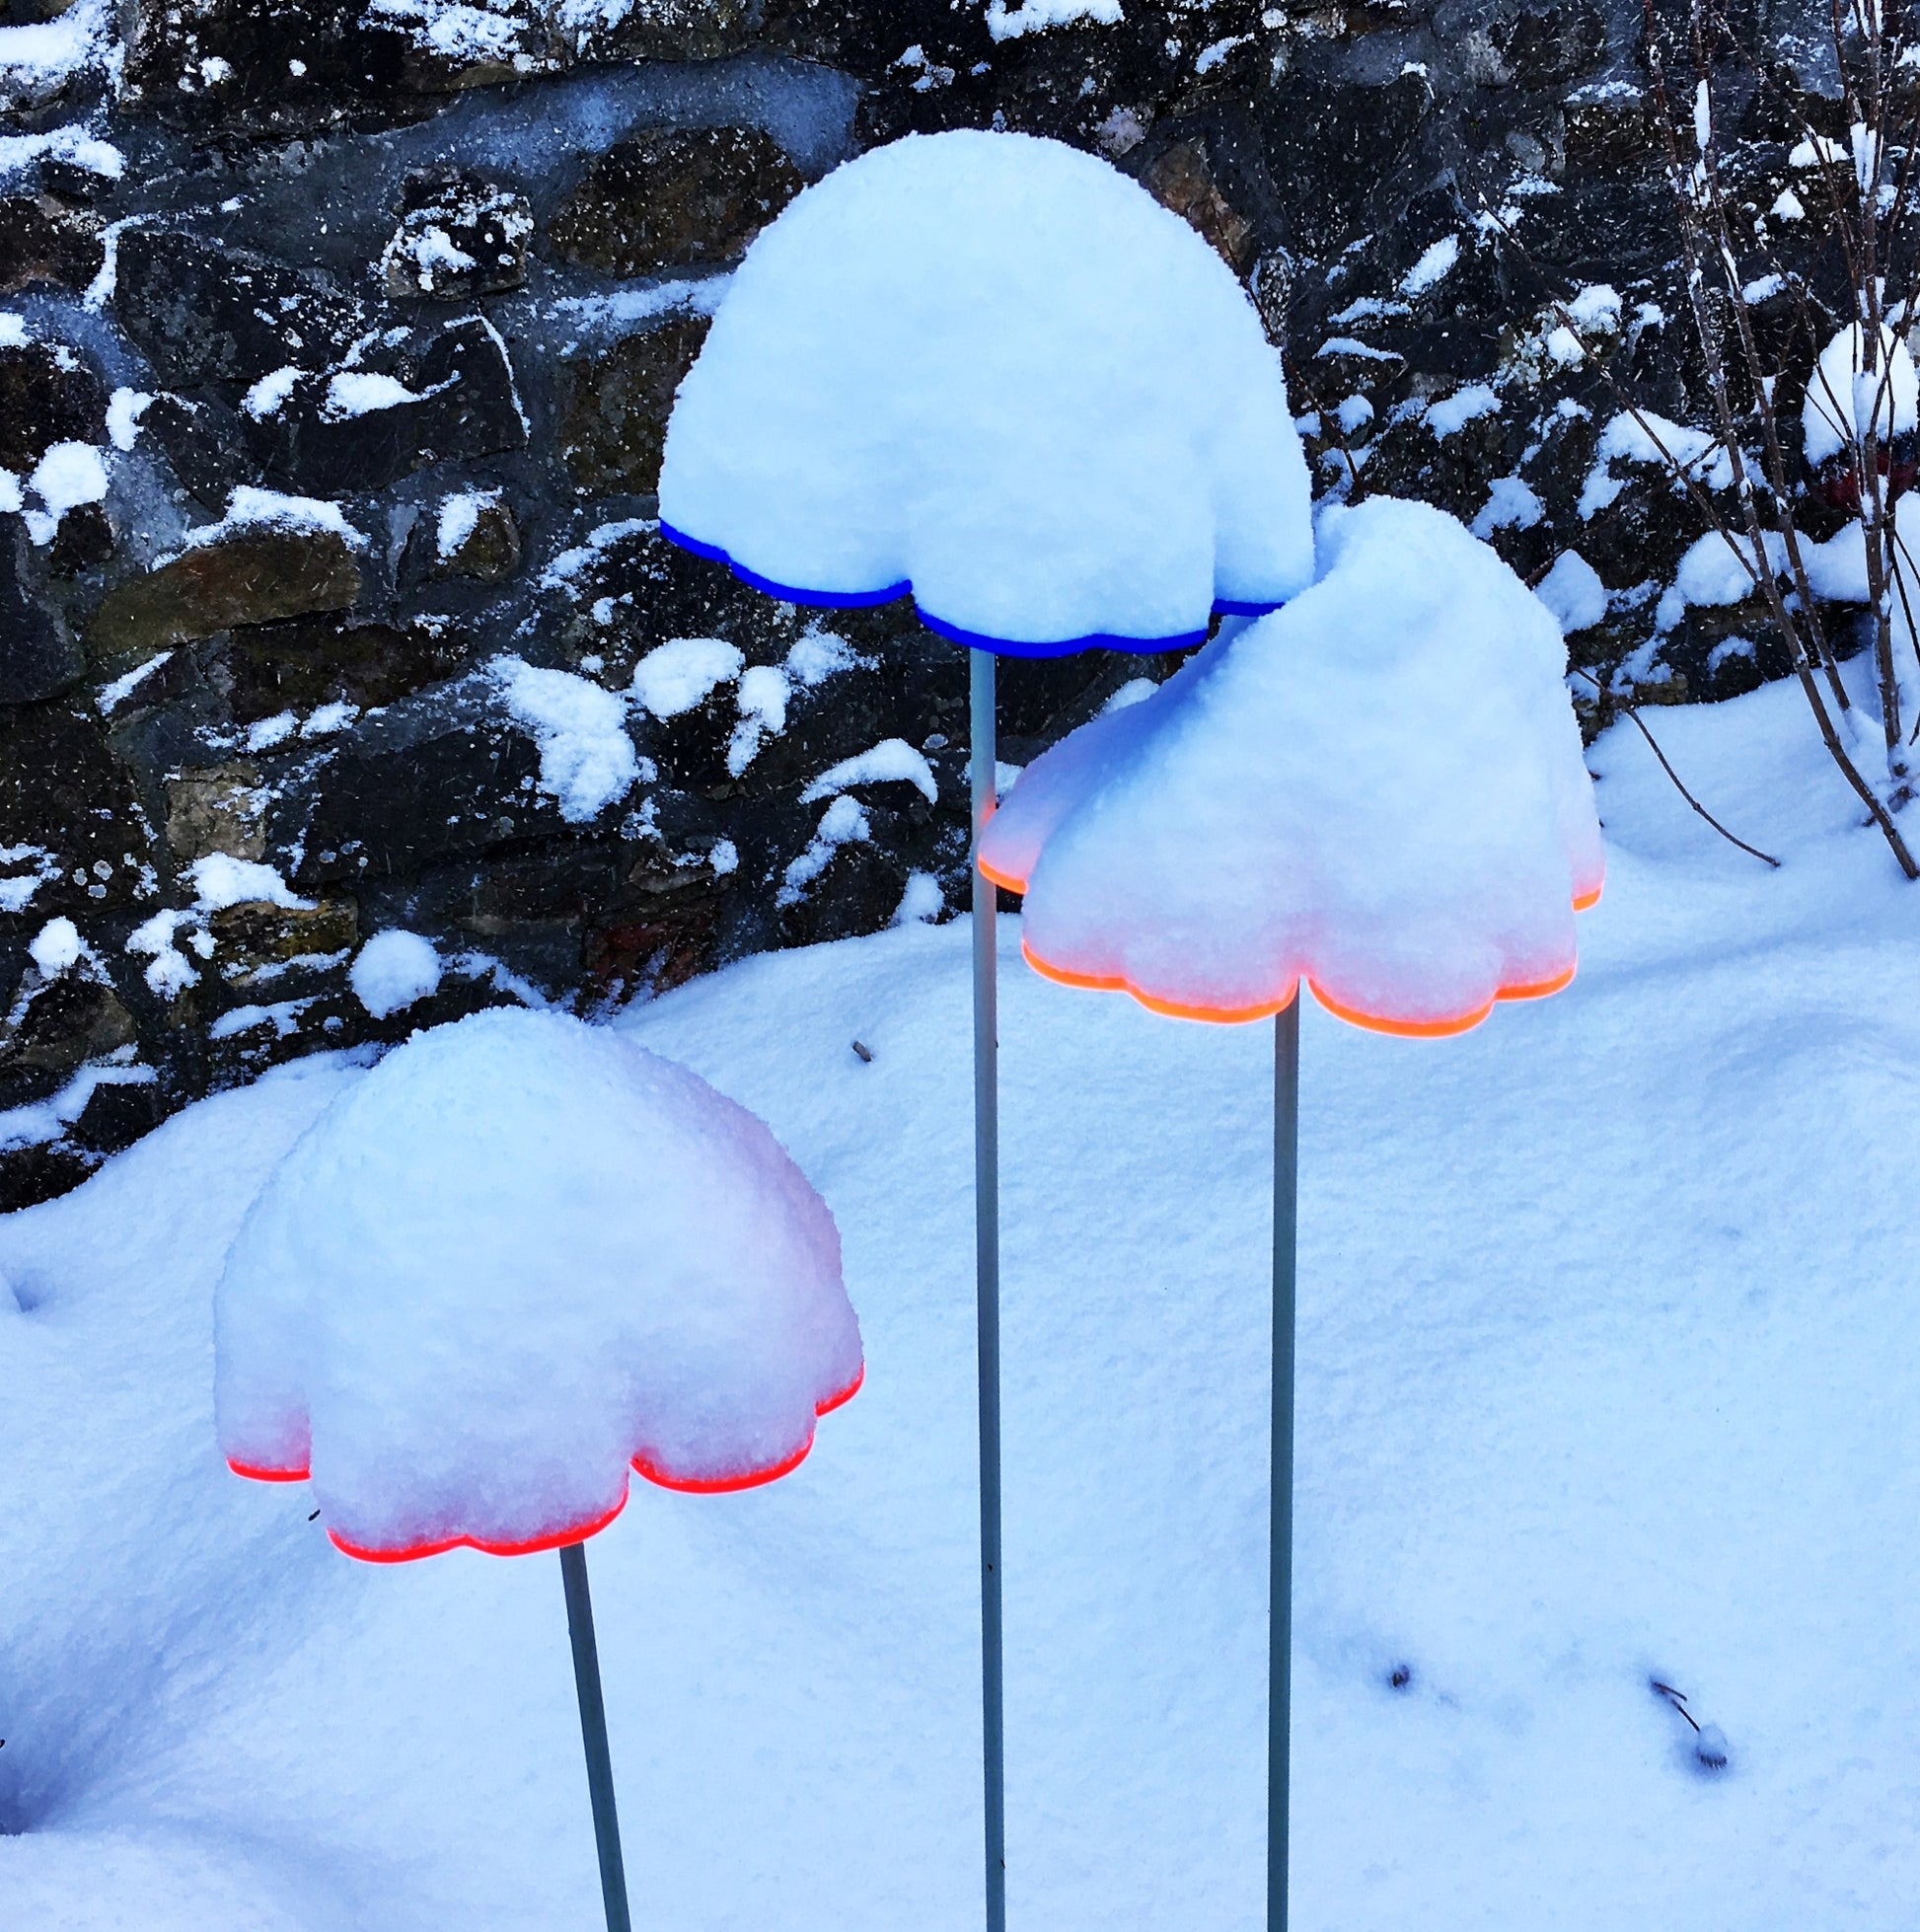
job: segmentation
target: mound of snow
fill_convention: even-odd
[[[1458,1032],[1486,1017],[1496,1000],[1555,992],[1575,971],[1574,910],[1597,898],[1603,868],[1597,822],[1565,679],[1566,652],[1555,619],[1499,558],[1448,517],[1425,505],[1377,498],[1322,517],[1318,581],[1287,608],[1213,645],[1141,704],[1097,716],[1028,768],[983,836],[981,867],[1024,898],[1024,950],[1037,969],[1071,983],[1128,990],[1158,1008],[1213,1019],[1250,1018],[1282,1008],[1306,977],[1323,1006],[1360,1023],[1411,1034]]]
[[[399,928],[378,932],[366,942],[353,962],[349,977],[354,994],[366,1010],[376,1018],[386,1018],[435,994],[442,979],[442,963],[432,943],[422,935]]]
[[[818,1416],[851,1394],[863,1372],[858,1326],[842,1285],[839,1237],[831,1214],[764,1124],[691,1073],[622,1037],[557,1014],[507,1009],[415,1035],[332,1106],[269,1179],[237,1234],[216,1296],[216,1418],[221,1449],[237,1472],[271,1480],[311,1479],[334,1544],[371,1560],[401,1560],[467,1543],[501,1554],[553,1546],[603,1527],[625,1505],[629,1467],[668,1487],[721,1491],[775,1479],[805,1457]]]
[[[1920,414],[1920,380],[1906,343],[1890,329],[1883,328],[1883,347],[1872,374],[1863,373],[1864,331],[1857,324],[1836,334],[1821,352],[1802,409],[1806,461],[1815,466],[1854,447],[1871,421],[1881,446],[1913,433]]]
[[[1213,610],[1266,611],[1303,587],[1312,573],[1308,481],[1276,354],[1232,273],[1188,225],[1104,162],[1045,139],[958,130],[903,140],[855,159],[798,196],[754,242],[681,389],[667,438],[659,490],[662,531],[769,592],[804,603],[858,606],[913,594],[928,626],[956,640],[1044,656],[1094,644],[1152,649],[1203,639]]]

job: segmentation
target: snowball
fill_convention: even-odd
[[[355,996],[374,1018],[385,1018],[431,996],[439,989],[443,967],[433,944],[422,935],[397,928],[377,933],[364,944],[352,965],[349,978]]]
[[[108,489],[108,479],[100,450],[86,443],[67,441],[55,443],[45,450],[28,481],[37,493],[56,521],[68,509],[105,499]]]
[[[1536,592],[1567,635],[1602,622],[1608,610],[1608,593],[1596,571],[1576,550],[1562,551]]]
[[[671,1488],[731,1490],[785,1474],[811,1448],[815,1418],[851,1394],[863,1374],[858,1326],[842,1285],[839,1239],[831,1214],[763,1123],[690,1073],[623,1037],[555,1013],[497,1009],[416,1035],[334,1101],[269,1179],[238,1232],[216,1295],[216,1420],[221,1449],[237,1472],[284,1481],[309,1477],[335,1545],[376,1561],[421,1556],[465,1542],[501,1554],[548,1547],[593,1533],[624,1507],[630,1467]]]
[[[570,822],[587,822],[627,794],[639,778],[639,761],[626,726],[626,707],[621,698],[589,680],[568,672],[533,667],[516,657],[500,655],[486,667],[515,720],[532,734],[541,754],[540,788],[558,801],[562,816]]]
[[[1920,417],[1920,382],[1909,350],[1891,329],[1883,328],[1883,348],[1873,375],[1861,374],[1865,333],[1858,324],[1838,333],[1821,352],[1802,409],[1806,461],[1814,466],[1853,447],[1871,421],[1883,448],[1894,437],[1912,434]]]
[[[49,920],[32,942],[29,949],[33,962],[45,980],[52,980],[77,963],[83,955],[84,947],[77,929],[71,919],[62,917]]]
[[[1100,159],[1024,135],[959,131],[907,138],[857,158],[802,193],[754,242],[680,391],[658,484],[662,531],[773,594],[803,603],[858,605],[914,594],[924,622],[947,637],[1045,656],[1094,643],[1151,649],[1202,640],[1214,609],[1268,610],[1301,587],[1312,573],[1307,479],[1277,356],[1231,271],[1187,224]]]
[[[1024,950],[1039,970],[1075,984],[1129,989],[1147,1004],[1201,1018],[1252,1018],[1285,1005],[1304,976],[1323,1005],[1357,1022],[1398,1032],[1450,1033],[1478,1023],[1497,1000],[1555,992],[1575,971],[1574,911],[1598,897],[1603,862],[1590,786],[1564,679],[1567,653],[1552,616],[1498,557],[1439,510],[1377,497],[1322,516],[1318,580],[1286,609],[1211,645],[1144,703],[1094,718],[1029,767],[983,835],[982,870],[1025,896]]]
[[[629,688],[635,701],[656,718],[669,719],[693,709],[704,702],[716,687],[740,676],[744,663],[743,653],[734,645],[719,638],[677,638],[666,641],[644,655],[635,666]]]

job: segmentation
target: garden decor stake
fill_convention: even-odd
[[[501,1557],[558,1550],[607,1928],[628,1932],[629,1919],[584,1544],[623,1512],[633,1472],[664,1488],[710,1496],[769,1484],[795,1469],[812,1449],[816,1421],[855,1394],[864,1375],[858,1326],[843,1288],[839,1237],[831,1214],[763,1123],[691,1073],[612,1031],[557,1014],[509,1007],[416,1034],[340,1093],[270,1176],[235,1237],[216,1296],[216,1428],[232,1471],[265,1483],[312,1482],[331,1542],[350,1558],[388,1566],[467,1547]]]
[[[1300,987],[1334,1015],[1373,1031],[1436,1038],[1477,1026],[1499,1002],[1545,997],[1570,983],[1576,966],[1574,914],[1598,899],[1603,858],[1555,620],[1500,559],[1451,519],[1426,506],[1379,498],[1321,517],[1316,581],[1280,611],[1214,642],[1143,703],[1085,724],[1027,768],[986,831],[978,863],[1005,888],[1024,893],[1022,952],[1037,971],[1068,986],[1126,991],[1153,1011],[1225,1023],[1275,1015],[1268,1927],[1288,1925],[1295,1226]]]
[[[843,609],[912,597],[924,626],[971,652],[971,791],[976,844],[996,805],[995,653],[1047,658],[1098,647],[1154,653],[1204,642],[1216,612],[1268,612],[1304,584],[1312,567],[1307,479],[1278,361],[1240,285],[1196,233],[1108,164],[1049,140],[956,131],[873,149],[800,194],[753,243],[676,398],[658,483],[662,533],[769,594],[796,604]],[[1001,1643],[995,887],[976,871],[974,889],[976,1197],[986,1924],[1005,1926]]]

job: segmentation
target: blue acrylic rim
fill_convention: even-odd
[[[1100,632],[1064,640],[1039,642],[998,638],[958,627],[926,611],[915,601],[921,623],[937,634],[958,645],[1007,655],[1039,659],[1066,656],[1089,649],[1106,649],[1141,654],[1191,648],[1207,641],[1206,629],[1165,636],[1146,638]],[[722,548],[698,540],[661,519],[658,528],[670,542],[698,557],[726,565],[742,582],[766,595],[797,605],[830,609],[869,608],[914,595],[910,579],[870,592],[820,591],[779,583],[746,567]],[[1280,602],[1216,599],[1212,609],[1218,616],[1260,617],[1282,608]]]

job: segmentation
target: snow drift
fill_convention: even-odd
[[[851,1395],[862,1374],[859,1330],[842,1284],[839,1237],[830,1213],[762,1122],[686,1071],[618,1036],[557,1014],[495,1010],[414,1036],[329,1109],[271,1176],[237,1234],[216,1298],[216,1422],[221,1447],[235,1472],[266,1480],[312,1480],[333,1543],[353,1556],[392,1562],[467,1543],[501,1555],[551,1547],[602,1528],[625,1505],[628,1466],[664,1486],[709,1492],[746,1487],[786,1473],[811,1448],[815,1418]]]
[[[1032,136],[960,131],[905,139],[857,158],[801,194],[753,244],[678,395],[658,487],[663,531],[770,593],[798,602],[851,607],[913,595],[928,627],[960,642],[1045,656],[1095,645],[1150,650],[1202,640],[1214,610],[1269,610],[1305,585],[1312,571],[1308,482],[1277,355],[1231,272],[1189,226],[1101,160]]]
[[[1603,871],[1598,826],[1564,676],[1566,653],[1555,619],[1497,557],[1452,519],[1425,505],[1377,498],[1321,518],[1318,581],[1285,609],[1211,646],[1145,702],[1094,718],[1029,767],[985,832],[980,864],[1000,885],[1025,893],[1023,949],[1039,971],[1072,984],[1128,990],[1153,1007],[1196,1018],[1250,1019],[1286,1006],[1303,976],[1330,1011],[1386,1031],[1442,1034],[1476,1025],[1497,1001],[1556,992],[1576,969],[1574,912],[1597,899]]]

